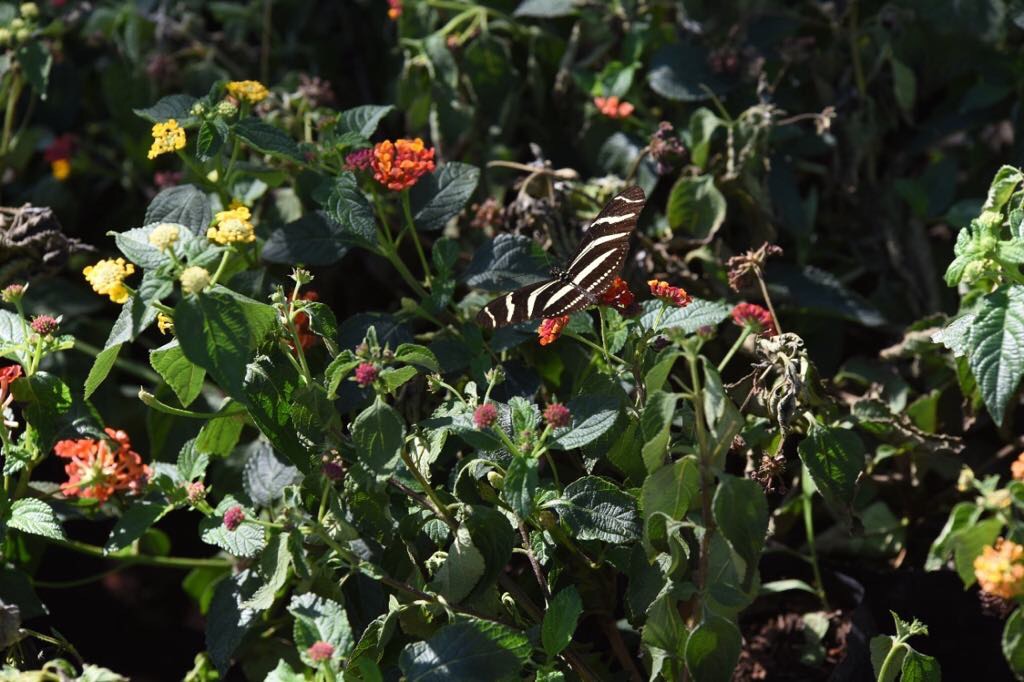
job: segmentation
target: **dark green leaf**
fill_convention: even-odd
[[[764,492],[760,485],[752,479],[734,477],[727,474],[722,474],[713,501],[713,515],[720,530],[731,547],[745,562],[746,575],[744,581],[744,589],[749,589],[755,575],[768,530],[769,512]]]
[[[207,195],[194,185],[187,184],[167,188],[158,193],[146,210],[144,224],[154,224],[164,222],[176,223],[188,226],[193,233],[204,236],[213,218],[212,210]]]
[[[209,462],[209,456],[197,449],[195,439],[186,442],[179,453],[176,464],[178,473],[182,480],[186,481],[201,480],[204,475]]]
[[[469,531],[464,527],[460,527],[453,542],[449,548],[446,560],[437,570],[431,583],[431,588],[452,603],[458,603],[469,595],[485,572],[486,564],[484,557],[473,544]]]
[[[939,665],[935,658],[920,653],[913,649],[909,649],[903,660],[901,668],[902,673],[901,682],[941,682],[941,674]]]
[[[257,614],[255,610],[243,607],[245,596],[253,587],[255,580],[252,572],[247,569],[238,574],[221,580],[216,587],[207,615],[205,642],[210,659],[223,676],[231,665],[231,658],[246,632],[256,619]]]
[[[472,680],[476,682],[495,682],[516,677],[522,666],[522,661],[516,651],[501,645],[503,640],[495,636],[495,631],[502,626],[481,621],[459,622],[445,626],[427,640],[410,643],[402,650],[399,660],[399,666],[409,682],[449,682],[453,680]]]
[[[512,509],[520,518],[525,519],[529,517],[533,510],[533,502],[539,482],[537,460],[531,457],[518,455],[513,457],[507,467],[502,491],[502,495]]]
[[[954,562],[958,573],[965,586],[972,585],[976,580],[974,569],[974,560],[982,554],[985,547],[993,545],[1003,530],[1003,520],[996,517],[980,521],[958,533],[953,539]]]
[[[129,546],[138,539],[155,523],[165,514],[173,508],[165,504],[147,500],[137,500],[125,510],[112,530],[104,547],[104,553],[114,553]]]
[[[290,533],[282,532],[273,536],[261,556],[257,572],[262,582],[260,586],[242,606],[258,610],[266,610],[272,606],[278,592],[286,583],[291,563],[291,550],[289,546]]]
[[[1024,371],[1024,286],[1012,285],[986,296],[970,328],[967,345],[969,366],[977,382],[989,413],[997,424],[1003,425],[1010,399],[1015,395]]]
[[[358,181],[351,172],[344,172],[338,176],[324,205],[328,217],[342,227],[338,238],[371,249],[377,245],[377,227],[373,209],[358,187]]]
[[[218,126],[210,121],[204,121],[199,128],[196,139],[196,156],[202,162],[207,161],[219,153],[225,142],[225,138]]]
[[[670,100],[689,102],[702,101],[727,91],[730,84],[710,70],[707,50],[692,44],[674,41],[661,49],[653,56],[647,78],[650,87],[658,94]]]
[[[566,450],[583,447],[597,439],[613,426],[618,416],[620,403],[616,397],[604,395],[582,395],[570,400],[567,406],[572,416],[572,423],[565,432],[556,436],[550,444],[553,449]]]
[[[670,440],[670,429],[675,410],[677,399],[676,394],[660,391],[656,391],[649,396],[641,417],[641,432],[644,443],[640,454],[648,472],[652,472],[661,468],[664,463]]]
[[[704,326],[715,328],[719,323],[728,318],[732,307],[723,301],[710,301],[702,299],[694,298],[688,306],[681,308],[670,307],[662,312],[663,303],[659,301],[646,301],[640,305],[643,311],[639,320],[641,328],[649,330],[680,329],[687,334],[695,333]]]
[[[277,352],[273,357],[261,356],[248,365],[244,385],[245,405],[251,419],[279,453],[283,455],[302,472],[308,474],[313,466],[313,453],[298,437],[292,415],[296,395],[300,387],[300,381],[297,371]]]
[[[173,94],[164,97],[148,108],[138,108],[133,110],[135,114],[152,123],[161,123],[173,118],[180,124],[184,124],[192,117],[191,110],[197,100],[191,96],[183,94]]]
[[[810,430],[809,434],[798,446],[799,455],[810,474],[815,485],[828,504],[842,515],[847,516],[856,490],[857,479],[864,467],[864,445],[854,431],[815,424]]]
[[[674,230],[681,230],[694,239],[704,241],[711,239],[724,222],[726,215],[726,203],[724,197],[715,185],[713,176],[681,177],[673,187],[669,196],[666,212],[670,227]]]
[[[301,161],[302,157],[298,146],[292,138],[282,130],[254,117],[250,117],[240,121],[234,126],[233,131],[239,138],[258,151],[281,159],[296,161]]]
[[[242,408],[239,403],[229,402],[221,409],[220,413],[231,415],[208,420],[203,425],[195,441],[195,447],[201,452],[220,457],[228,457],[238,442],[245,421]]]
[[[551,601],[543,618],[541,634],[543,647],[549,657],[555,657],[569,644],[575,631],[578,620],[583,611],[581,598],[575,587],[569,586],[558,593]]]
[[[1024,620],[1021,609],[1017,608],[1010,616],[1005,623],[1002,635],[1002,648],[1004,656],[1012,671],[1018,675],[1024,673]]]
[[[714,614],[707,614],[704,619],[690,634],[686,644],[685,655],[686,665],[694,679],[703,682],[728,682],[732,679],[734,670],[740,654],[741,642],[740,632],[734,623]]]
[[[399,459],[399,453],[404,441],[404,423],[400,415],[391,407],[382,401],[378,400],[357,417],[352,425],[352,433],[358,461],[380,480],[385,479],[394,473]]]
[[[506,291],[536,282],[548,276],[545,264],[533,240],[525,236],[504,233],[487,242],[476,251],[471,262],[463,275],[463,279],[468,286],[492,292]]]
[[[281,462],[275,455],[270,445],[262,440],[256,440],[248,446],[243,472],[243,483],[246,493],[255,505],[262,507],[268,507],[281,496],[286,486],[296,483],[302,479],[298,469]]]
[[[339,116],[335,132],[339,134],[354,133],[363,138],[370,138],[376,131],[380,121],[395,108],[390,105],[383,106],[379,105],[362,105],[342,112]]]
[[[205,370],[188,360],[181,349],[176,339],[150,352],[150,363],[153,368],[164,380],[176,395],[182,406],[186,407],[192,403],[201,391],[205,378]]]
[[[873,305],[858,294],[845,286],[832,274],[811,266],[806,266],[801,269],[784,264],[778,264],[769,269],[769,288],[773,293],[778,293],[787,297],[793,307],[811,313],[828,317],[836,317],[853,321],[868,327],[879,327],[886,323],[884,316]]]
[[[87,400],[103,382],[116,362],[122,344],[118,343],[104,349],[97,355],[84,384],[84,396]]]
[[[449,162],[440,166],[435,172],[420,179],[409,192],[415,226],[418,231],[433,231],[442,229],[450,219],[459,214],[475,190],[480,176],[479,169],[468,164],[457,162]]]
[[[421,345],[409,343],[402,343],[395,351],[395,360],[409,364],[418,366],[431,372],[439,372],[440,368],[436,356],[427,348]]]
[[[42,100],[47,100],[47,89],[53,58],[51,52],[42,40],[32,40],[17,49],[17,60],[25,77]]]
[[[329,217],[327,213],[318,211],[305,214],[297,220],[274,230],[265,243],[261,255],[262,260],[272,263],[293,265],[320,266],[333,265],[346,255],[353,240],[343,226]]]
[[[635,499],[608,480],[594,476],[587,476],[578,479],[566,487],[558,504],[559,511],[577,540],[602,540],[613,543],[624,543],[639,539],[640,528]]]

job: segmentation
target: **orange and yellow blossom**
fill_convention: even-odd
[[[435,153],[434,148],[427,148],[421,138],[399,139],[395,141],[386,140],[374,146],[370,163],[376,180],[389,189],[399,191],[412,187],[423,175],[435,169],[434,157]]]
[[[1000,537],[993,546],[985,547],[982,554],[974,560],[974,571],[980,587],[985,592],[1006,599],[1012,599],[1024,594],[1024,547],[1018,544]]]
[[[69,479],[59,487],[66,496],[95,499],[103,503],[118,491],[140,492],[152,473],[151,468],[143,462],[139,454],[132,450],[129,438],[125,432],[107,427],[105,431],[110,439],[71,439],[59,441],[53,448],[57,456],[71,460],[64,466]]]

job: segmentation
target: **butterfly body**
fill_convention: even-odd
[[[634,229],[645,202],[645,193],[638,187],[631,187],[614,197],[591,224],[568,265],[563,269],[552,269],[552,278],[516,290],[494,300],[484,307],[477,316],[477,323],[486,328],[495,328],[531,319],[559,317],[596,304],[600,296],[612,283],[619,272],[629,248],[629,238]]]

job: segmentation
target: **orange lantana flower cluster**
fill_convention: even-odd
[[[682,308],[688,306],[692,301],[692,297],[681,287],[672,286],[667,281],[653,279],[648,281],[648,285],[652,295],[673,306]]]
[[[558,338],[569,321],[570,315],[564,315],[559,317],[544,319],[538,328],[539,342],[542,346],[552,343]]]
[[[434,156],[435,152],[434,148],[427,148],[421,138],[399,139],[393,142],[386,140],[375,145],[370,163],[376,180],[389,189],[399,191],[412,187],[423,175],[435,169]]]
[[[125,432],[107,427],[105,431],[110,439],[71,439],[59,441],[54,448],[56,455],[71,460],[64,466],[69,479],[61,485],[61,490],[66,496],[88,498],[104,502],[118,491],[139,492],[151,475],[151,468],[143,462],[139,454],[132,450],[129,438]]]
[[[980,587],[985,592],[1006,599],[1012,599],[1024,594],[1024,546],[999,537],[994,546],[985,547],[982,554],[974,560],[974,571]]]
[[[620,277],[616,277],[612,283],[599,298],[599,304],[616,308],[621,312],[627,313],[632,312],[635,302],[635,296],[629,288],[627,283]]]
[[[634,112],[635,108],[631,103],[624,101],[620,101],[620,98],[616,96],[608,97],[595,97],[593,101],[599,112],[605,116],[614,119],[622,119],[627,118]]]

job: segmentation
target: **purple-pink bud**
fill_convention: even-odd
[[[358,385],[364,388],[375,382],[380,371],[372,363],[363,362],[355,369],[355,379]]]
[[[224,513],[223,520],[223,524],[226,529],[230,531],[235,531],[245,519],[245,513],[241,506],[236,505],[230,508]]]
[[[547,424],[552,428],[559,428],[567,426],[571,423],[571,414],[568,408],[564,405],[556,403],[549,404],[544,412],[544,418]]]
[[[473,418],[474,424],[478,429],[482,429],[490,427],[496,422],[498,414],[497,409],[493,403],[486,403],[477,407],[474,412]]]

